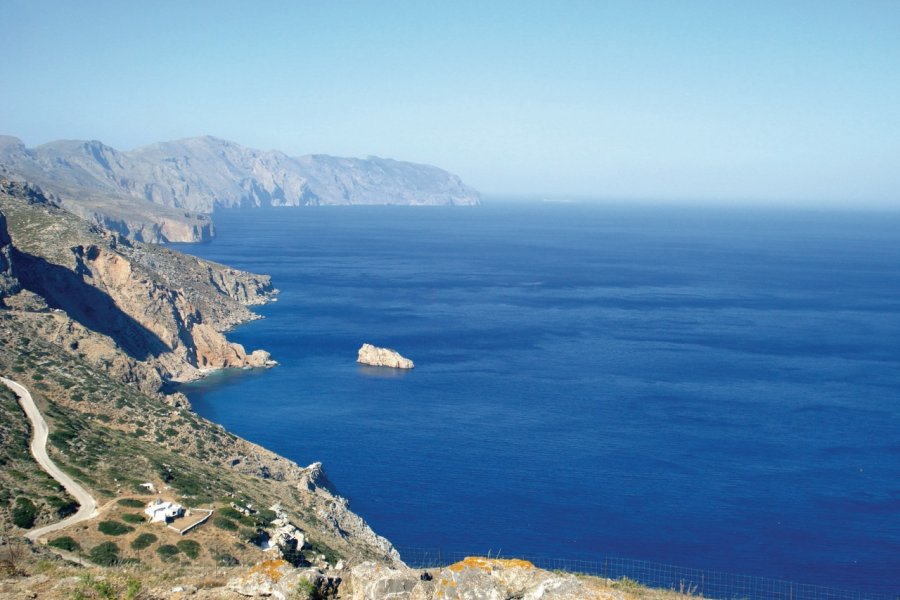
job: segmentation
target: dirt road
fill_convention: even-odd
[[[31,445],[31,451],[38,464],[54,479],[59,482],[78,503],[80,507],[75,514],[61,521],[27,532],[26,537],[32,540],[36,540],[42,536],[52,532],[95,517],[99,514],[96,501],[85,489],[60,469],[56,465],[48,456],[46,449],[49,432],[47,424],[37,408],[28,390],[20,384],[4,377],[0,377],[0,381],[15,392],[18,396],[20,404],[31,422],[33,434]]]

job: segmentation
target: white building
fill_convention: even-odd
[[[144,511],[150,518],[150,522],[168,522],[185,514],[185,508],[179,504],[172,502],[164,501],[160,499],[156,499],[148,504]]]

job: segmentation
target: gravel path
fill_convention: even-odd
[[[48,456],[46,449],[49,432],[47,424],[37,408],[28,390],[20,384],[4,377],[0,377],[0,381],[15,392],[18,396],[20,404],[31,422],[33,433],[31,445],[31,451],[38,464],[53,478],[61,484],[80,506],[75,514],[61,521],[30,531],[26,535],[27,539],[35,540],[46,534],[98,516],[99,512],[95,499],[80,485],[60,469],[56,465]]]

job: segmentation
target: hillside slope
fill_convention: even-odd
[[[140,520],[140,507],[155,496],[180,501],[196,509],[214,509],[216,517],[191,535],[190,553],[174,560],[199,565],[253,563],[267,556],[259,546],[261,531],[272,530],[280,518],[302,531],[306,541],[290,559],[299,563],[357,557],[395,564],[397,557],[389,543],[375,534],[336,494],[318,462],[306,468],[233,435],[192,413],[182,394],[166,394],[165,380],[197,376],[203,367],[249,366],[254,358],[226,340],[221,331],[254,315],[242,304],[262,303],[274,292],[267,277],[245,273],[157,247],[131,243],[68,214],[29,188],[7,182],[0,184],[0,252],[4,285],[0,289],[0,374],[26,386],[50,427],[49,457],[100,500],[101,517],[59,532],[49,540],[65,537],[94,562],[111,560],[108,550],[115,546],[114,561],[166,562],[172,557],[156,550],[183,541],[176,531]],[[29,426],[5,385],[0,393],[0,539],[58,520],[78,508],[61,487],[37,467],[28,450]],[[143,546],[136,538],[147,533],[154,541]],[[284,509],[282,518],[267,508],[278,504]],[[159,496],[140,484],[152,483]]]

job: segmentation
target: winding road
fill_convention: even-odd
[[[37,408],[28,390],[20,384],[4,377],[0,377],[0,381],[8,387],[18,396],[20,404],[31,422],[33,434],[31,445],[31,452],[38,464],[54,479],[61,484],[70,495],[77,501],[80,506],[77,512],[64,520],[28,532],[25,537],[33,541],[49,533],[98,516],[99,512],[95,499],[80,485],[58,467],[48,456],[46,448],[49,432],[47,424]]]

